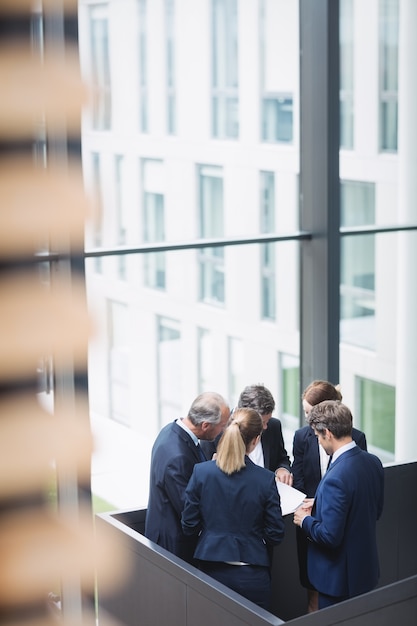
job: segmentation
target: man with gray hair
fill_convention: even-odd
[[[197,537],[185,537],[182,531],[181,516],[184,505],[185,491],[195,464],[206,459],[200,445],[200,440],[212,441],[224,430],[230,416],[230,409],[224,398],[216,392],[206,392],[199,395],[193,402],[186,417],[178,419],[168,424],[161,430],[154,443],[151,458],[149,498],[145,524],[145,536],[149,539],[183,559],[192,563]]]

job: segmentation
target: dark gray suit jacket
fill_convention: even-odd
[[[181,516],[184,504],[185,490],[192,473],[195,464],[201,461],[196,445],[187,432],[173,421],[163,428],[154,442],[151,458],[149,498],[145,524],[145,536],[188,562],[193,562],[193,555],[197,538],[184,536],[181,526]]]

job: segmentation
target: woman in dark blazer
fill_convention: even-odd
[[[278,545],[284,537],[284,525],[274,473],[253,463],[248,456],[257,444],[263,428],[261,418],[258,412],[248,407],[234,410],[232,418],[219,443],[215,460],[196,465],[186,490],[185,505],[182,515],[182,528],[185,535],[199,535],[194,557],[198,560],[201,570],[258,605],[268,610],[270,605],[271,585],[270,562],[268,546]]]
[[[294,487],[306,494],[307,498],[314,498],[319,484],[327,469],[330,459],[324,449],[319,445],[318,438],[309,424],[295,431],[293,442],[293,461],[292,470]],[[325,400],[342,400],[342,395],[339,388],[328,381],[314,380],[304,391],[302,395],[303,408],[306,418],[314,406]],[[296,533],[298,562],[299,566],[300,583],[307,589],[308,599],[308,613],[318,610],[318,594],[309,580],[307,573],[307,540],[305,535],[297,526]],[[352,438],[361,449],[367,451],[367,444],[365,435],[362,431],[352,428]]]

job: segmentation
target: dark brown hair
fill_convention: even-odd
[[[328,381],[320,380],[315,380],[309,384],[302,394],[302,399],[305,399],[312,407],[325,400],[342,400],[342,396],[339,385],[334,385]]]
[[[323,432],[326,428],[333,434],[336,439],[340,439],[346,437],[351,436],[352,430],[352,414],[348,407],[338,400],[328,400],[319,403],[313,406],[307,418],[308,422],[313,429],[319,433]]]

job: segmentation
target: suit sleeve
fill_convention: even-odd
[[[180,456],[173,458],[166,468],[165,477],[164,481],[166,494],[178,516],[180,518],[184,506],[185,492],[188,482],[193,470],[194,464],[190,459],[180,455]]]
[[[184,508],[182,512],[181,521],[182,528],[185,535],[194,535],[200,532],[202,524],[200,513],[200,502],[201,494],[195,472],[194,470],[185,493],[185,499]]]
[[[293,460],[292,471],[294,479],[293,487],[305,493],[306,493],[303,465],[304,463],[305,443],[305,439],[301,438],[300,433],[295,432],[293,442]]]
[[[379,520],[382,514],[384,505],[384,495],[385,476],[383,467],[381,462],[379,458],[375,456],[375,462],[378,466],[379,480],[379,492],[377,514],[377,519]]]
[[[280,503],[280,497],[276,485],[274,476],[272,477],[269,488],[266,502],[264,518],[264,536],[265,542],[269,545],[277,545],[283,541],[285,529]]]
[[[329,476],[326,480],[325,488],[321,490],[321,519],[319,520],[312,516],[308,516],[303,520],[302,529],[312,541],[320,545],[332,548],[338,547],[341,543],[343,539],[345,530],[346,520],[348,516],[349,500],[346,490],[341,480]]]
[[[289,456],[286,451],[283,436],[281,422],[277,420],[276,436],[277,456],[277,467],[273,471],[280,468],[284,468],[290,471],[291,464]]]

